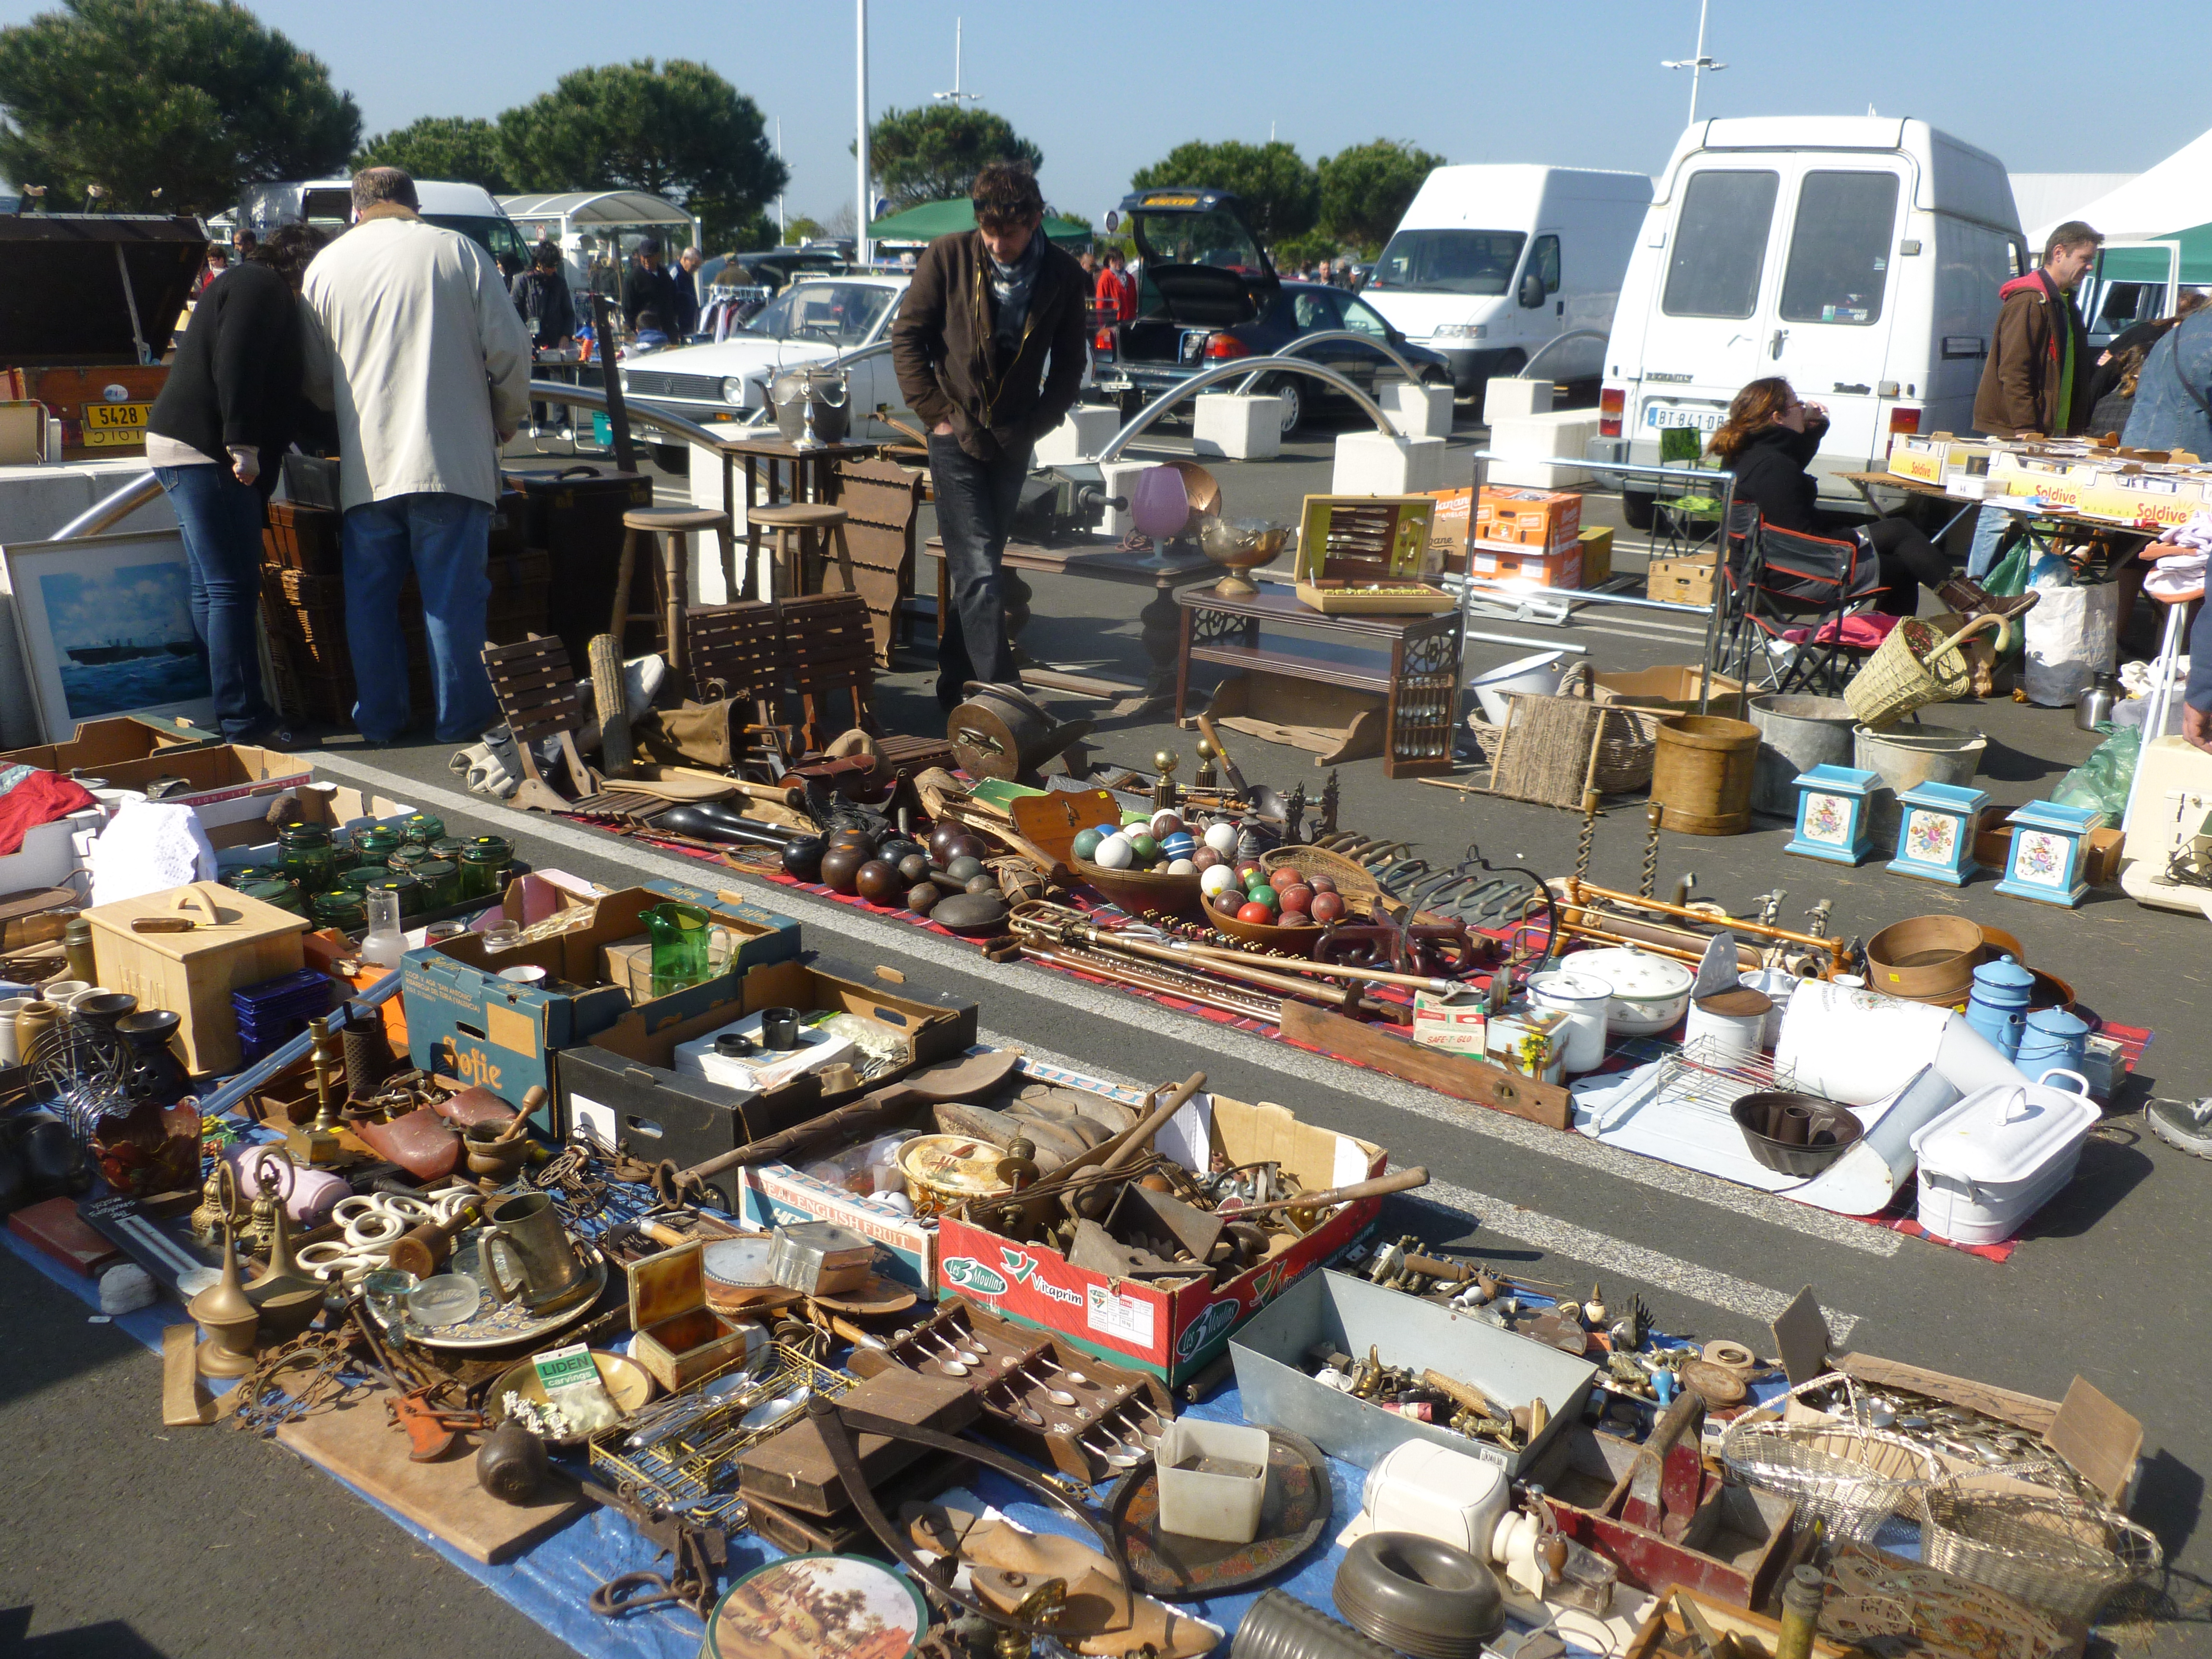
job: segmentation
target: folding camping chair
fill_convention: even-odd
[[[1842,639],[1843,618],[1869,604],[1881,582],[1879,561],[1861,539],[1838,540],[1777,528],[1762,521],[1745,540],[1742,565],[1729,562],[1734,677],[1778,695],[1801,690],[1823,696],[1839,696],[1845,673],[1845,660],[1858,651]],[[1786,641],[1785,634],[1805,629],[1802,642]],[[1773,648],[1786,645],[1786,655]]]

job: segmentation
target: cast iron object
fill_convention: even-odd
[[[1088,734],[1096,723],[1089,719],[1061,723],[1017,684],[970,682],[966,686],[967,699],[951,711],[946,735],[961,768],[972,777],[1010,781],[1035,775],[1043,763]]]
[[[1237,1626],[1231,1650],[1231,1659],[1400,1659],[1396,1652],[1338,1620],[1277,1588],[1263,1592]]]
[[[1147,1594],[1174,1601],[1224,1595],[1268,1577],[1298,1559],[1319,1539],[1331,1519],[1333,1503],[1326,1457],[1309,1439],[1279,1428],[1267,1427],[1271,1452],[1258,1534],[1250,1544],[1242,1545],[1189,1538],[1159,1530],[1158,1468],[1151,1464],[1130,1472],[1115,1486],[1106,1502],[1108,1519],[1127,1562],[1130,1584]]]
[[[1847,1109],[1818,1097],[1785,1091],[1762,1091],[1742,1096],[1731,1105],[1731,1115],[1753,1157],[1765,1167],[1786,1175],[1806,1177],[1820,1174],[1863,1135],[1862,1121]]]
[[[548,1470],[548,1451],[539,1437],[519,1422],[509,1419],[488,1431],[477,1450],[475,1467],[479,1486],[502,1503],[517,1505],[527,1503],[545,1480]]]
[[[1334,1579],[1333,1597],[1340,1611],[1356,1628],[1414,1659],[1476,1659],[1504,1627],[1504,1596],[1494,1571],[1465,1550],[1423,1534],[1381,1531],[1363,1536],[1350,1547]]]

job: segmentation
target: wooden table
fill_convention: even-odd
[[[1386,697],[1384,764],[1386,777],[1416,777],[1450,771],[1458,694],[1462,622],[1457,610],[1418,614],[1326,614],[1304,605],[1287,586],[1264,583],[1254,598],[1226,598],[1202,586],[1176,593],[1181,619],[1174,713],[1179,722],[1186,714],[1190,665],[1194,661],[1351,687]],[[1297,652],[1295,640],[1261,645],[1262,629],[1291,628],[1345,640],[1388,657],[1370,666]]]
[[[750,508],[792,501],[834,502],[837,495],[836,466],[841,460],[868,455],[878,447],[872,443],[836,442],[800,449],[770,428],[762,428],[758,435],[715,439],[714,447],[721,457],[723,507],[736,523],[738,506],[734,474],[738,462],[744,463],[744,539],[747,550],[742,594],[732,587],[726,597],[733,599],[771,597],[756,592],[761,547],[761,531],[752,522]],[[791,489],[784,490],[782,468],[792,468]]]
[[[1030,660],[1022,665],[1026,681],[1085,696],[1121,697],[1113,712],[1122,715],[1164,707],[1176,692],[1178,673],[1176,589],[1222,569],[1200,552],[1178,548],[1165,560],[1114,547],[1052,546],[1009,541],[1001,560],[1008,639],[1018,647],[1020,635],[1030,621],[1032,592],[1019,573],[1031,571],[1153,589],[1153,597],[1138,614],[1151,666],[1142,687],[1099,676],[1079,674]],[[951,604],[949,576],[941,538],[932,538],[927,547],[938,558],[938,633],[942,637]]]

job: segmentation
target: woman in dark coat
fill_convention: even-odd
[[[1948,611],[1966,615],[2015,616],[2033,606],[2038,596],[1995,597],[1966,577],[1954,574],[1948,560],[1917,526],[1896,516],[1865,522],[1825,512],[1817,507],[1817,483],[1808,470],[1830,424],[1825,409],[1801,402],[1785,378],[1770,377],[1751,382],[1738,392],[1709,447],[1735,474],[1735,500],[1756,504],[1766,526],[1837,540],[1863,537],[1879,561],[1883,582],[1875,604],[1890,615],[1911,616],[1917,611],[1917,586],[1930,588]]]
[[[277,717],[263,692],[258,659],[258,614],[264,507],[303,416],[300,282],[321,240],[304,224],[281,228],[203,290],[148,423],[147,458],[174,510],[190,569],[190,607],[194,629],[207,654],[217,720],[227,740],[268,744],[276,735]]]

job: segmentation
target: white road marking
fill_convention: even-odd
[[[1162,1006],[1025,964],[1012,988],[1122,1026],[1164,1036],[1332,1090],[1345,1092],[1552,1158],[1864,1254],[1886,1259],[1897,1254],[1905,1241],[1893,1232],[1530,1122],[1502,1112],[1465,1103],[1283,1042],[1174,1012]],[[657,875],[702,885],[709,878],[753,891],[763,905],[799,914],[808,928],[969,975],[997,976],[970,947],[922,929],[891,922],[744,875],[742,872],[630,847],[562,821],[532,815],[516,832]],[[374,785],[393,798],[465,815],[484,816],[489,803],[322,750],[301,757],[330,771]]]

